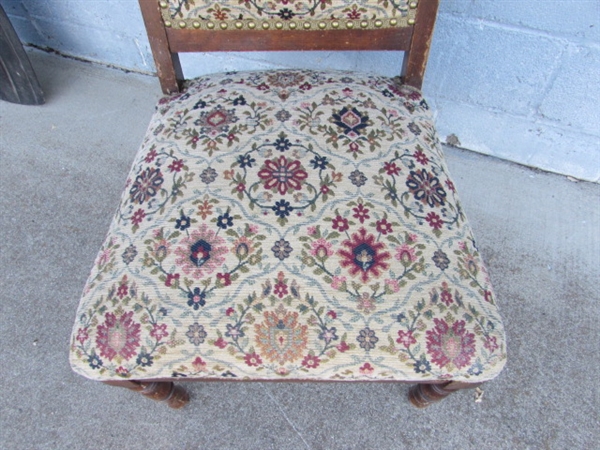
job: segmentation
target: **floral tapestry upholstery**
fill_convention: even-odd
[[[191,81],[184,93],[161,99],[126,183],[121,202],[84,289],[72,335],[70,358],[74,371],[95,380],[168,378],[172,377],[262,379],[427,381],[448,379],[477,382],[495,378],[506,361],[504,333],[490,281],[446,167],[430,111],[420,92],[386,77],[341,72],[277,71],[217,74]]]
[[[415,19],[417,2],[405,0],[266,0],[221,0],[217,1],[207,0],[164,0],[159,2],[162,12],[163,21],[167,27],[219,30],[259,29],[304,30],[342,29],[367,29],[388,28],[412,26]]]

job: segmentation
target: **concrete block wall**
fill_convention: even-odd
[[[443,138],[456,135],[462,147],[539,168],[600,183],[600,2],[596,0],[442,0],[424,88],[427,96],[437,111],[438,129]],[[137,71],[152,72],[154,67],[137,0],[0,0],[23,41],[89,60]],[[222,70],[249,70],[287,67],[328,68],[375,71],[382,74],[395,75],[400,72],[401,54],[394,52],[285,52],[265,53],[240,53],[183,54],[182,63],[187,78]]]
[[[442,0],[424,89],[438,110],[438,130],[443,135],[455,134],[463,147],[543,169],[593,181],[600,182],[600,3],[596,0]]]

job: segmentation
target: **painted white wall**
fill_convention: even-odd
[[[438,129],[442,137],[452,134],[457,135],[462,147],[543,169],[600,183],[600,0],[442,0],[424,88],[425,93],[438,112]],[[137,0],[0,0],[23,41],[89,60],[137,71],[152,72],[154,67]],[[258,52],[254,53],[186,54],[181,57],[186,78],[223,70],[247,70],[285,67],[326,68],[371,71],[388,75],[398,75],[401,64],[401,52]]]

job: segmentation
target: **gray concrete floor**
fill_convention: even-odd
[[[0,333],[3,343],[0,347],[0,448],[15,449],[159,448],[256,449],[368,449],[526,449],[591,449],[600,442],[598,379],[599,375],[600,185],[573,181],[465,151],[447,149],[449,164],[495,284],[508,335],[509,362],[500,377],[484,386],[483,402],[475,403],[472,391],[458,393],[424,411],[413,408],[406,400],[407,384],[335,384],[189,383],[192,401],[184,410],[174,411],[131,392],[88,381],[71,372],[67,359],[69,336],[79,295],[116,206],[131,162],[160,93],[156,79],[32,52],[31,57],[47,96],[47,105],[36,107],[0,103]]]

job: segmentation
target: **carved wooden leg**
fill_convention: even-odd
[[[442,384],[418,384],[410,388],[408,395],[409,399],[413,405],[419,408],[424,408],[432,404],[441,400],[457,390],[464,389],[475,388],[481,385],[483,383],[474,383],[454,382],[450,381]]]
[[[168,406],[175,409],[179,409],[189,402],[189,395],[182,386],[176,385],[172,382],[153,382],[125,381],[116,380],[114,381],[105,381],[105,383],[114,386],[124,387],[131,390],[136,391],[149,398],[158,401],[166,401]]]

